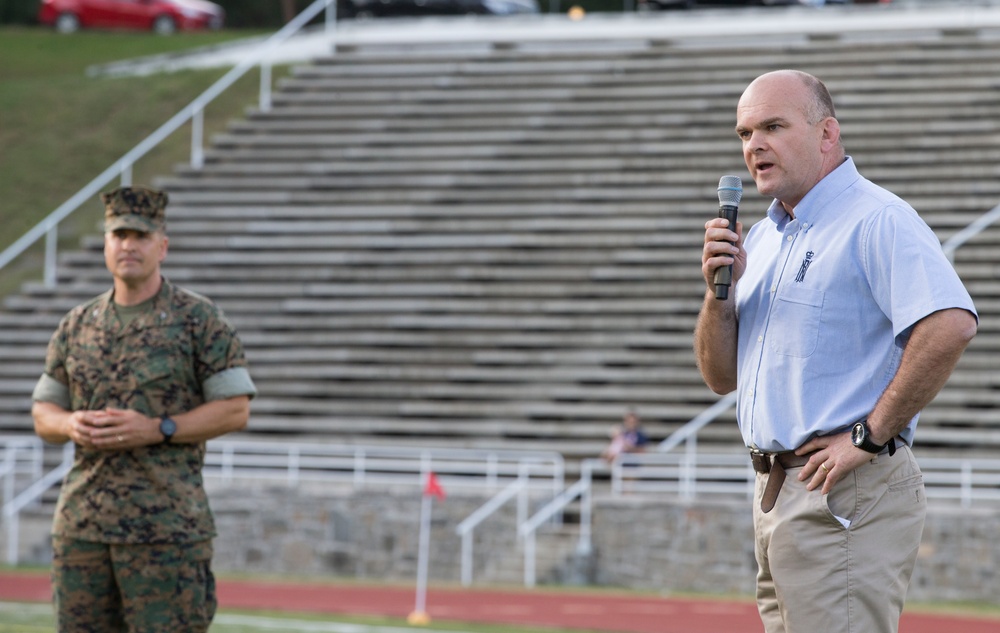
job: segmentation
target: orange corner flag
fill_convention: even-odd
[[[429,472],[424,490],[424,496],[434,496],[441,500],[445,499],[446,494],[434,472]]]

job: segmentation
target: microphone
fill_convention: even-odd
[[[730,229],[735,232],[739,205],[742,195],[742,182],[739,176],[726,175],[720,178],[718,190],[718,197],[720,205],[718,217],[728,219]],[[727,300],[729,288],[732,284],[732,264],[716,269],[714,277],[716,300]]]

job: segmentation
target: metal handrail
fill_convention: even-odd
[[[36,436],[17,436],[13,437],[0,438],[0,450],[2,450],[3,458],[0,463],[0,506],[4,505],[15,497],[17,493],[17,484],[18,476],[26,473],[32,482],[42,476],[44,453],[44,447],[41,439]]]
[[[970,508],[974,501],[987,501],[1000,502],[1000,461],[995,459],[975,458],[917,458],[923,474],[926,496],[931,499],[958,500],[963,508]]]
[[[266,444],[259,442],[231,440],[212,440],[207,443],[204,475],[209,478],[216,476],[225,481],[241,478],[277,477],[285,479],[291,485],[312,477],[325,482],[335,478],[358,487],[376,480],[381,483],[422,485],[429,471],[445,475],[440,478],[444,484],[462,484],[492,489],[512,478],[526,487],[533,486],[528,474],[534,473],[539,488],[554,494],[563,488],[565,479],[563,455],[553,451],[523,451],[476,449],[371,447],[304,444]],[[64,445],[62,464],[38,478],[30,486],[3,505],[2,517],[7,529],[7,562],[17,564],[20,512],[64,478],[72,466],[74,457],[74,443]],[[384,479],[372,473],[388,473]]]
[[[119,177],[122,186],[131,184],[133,165],[188,121],[192,122],[191,166],[199,170],[204,165],[203,136],[203,109],[256,65],[261,64],[260,110],[270,110],[270,90],[271,72],[267,56],[325,9],[327,31],[332,33],[336,23],[336,3],[332,0],[316,0],[310,6],[253,50],[222,77],[184,108],[91,181],[0,254],[0,270],[45,236],[44,284],[50,289],[56,285],[58,225],[87,201],[94,199],[101,189],[115,177]]]
[[[629,493],[671,493],[686,501],[690,501],[701,495],[716,494],[734,497],[741,496],[752,498],[755,475],[749,457],[745,451],[726,453],[645,453],[628,455],[612,464],[612,494],[617,496]]]
[[[522,522],[527,509],[527,500],[524,494],[530,480],[526,469],[519,478],[515,480],[462,521],[456,528],[456,534],[461,537],[461,582],[464,587],[472,584],[473,560],[473,532],[477,526],[516,496],[518,500],[518,525]]]
[[[479,488],[495,489],[513,479],[521,478],[525,468],[530,468],[535,475],[538,488],[551,491],[553,495],[564,487],[565,468],[563,455],[554,451],[527,451],[476,449],[425,448],[289,443],[266,443],[253,441],[218,439],[207,442],[203,475],[227,483],[237,478],[282,479],[291,487],[303,481],[340,481],[357,488],[373,483],[393,485],[421,485],[427,472],[433,471],[445,485],[469,485]]]
[[[518,523],[518,535],[524,542],[524,585],[532,588],[535,584],[535,547],[537,530],[544,524],[560,514],[567,506],[579,497],[581,502],[580,532],[577,550],[578,554],[590,554],[591,548],[592,472],[603,465],[603,461],[595,459],[586,459],[581,462],[581,478],[557,496],[526,521]]]
[[[7,530],[7,562],[12,565],[18,563],[20,513],[26,507],[34,503],[48,490],[63,479],[72,466],[74,458],[74,443],[67,443],[63,449],[63,458],[60,465],[37,480],[14,498],[4,504],[3,509],[3,517]]]
[[[964,244],[1000,219],[1000,205],[998,205],[975,220],[943,243],[942,248],[949,260],[954,263],[955,251]]]
[[[702,428],[736,405],[736,392],[734,391],[724,396],[711,406],[693,418],[679,429],[659,443],[655,449],[659,452],[668,452],[683,442],[689,440],[699,432]]]
[[[577,554],[588,555],[592,549],[592,483],[594,471],[607,468],[603,460],[587,459],[581,462],[581,479],[568,488],[539,510],[527,521],[518,526],[518,536],[525,541],[525,554],[524,576],[526,586],[535,586],[535,541],[538,528],[577,499],[581,500],[580,531]],[[736,392],[724,396],[711,406],[699,414],[657,445],[657,452],[661,454],[669,452],[684,442],[689,459],[697,452],[697,433],[705,426],[733,407],[736,402]],[[621,476],[615,477],[616,468],[620,475],[623,458],[631,459],[634,455],[618,456],[612,466],[612,494],[621,494]],[[689,489],[694,490],[691,478],[697,479],[696,473],[688,472]]]
[[[738,453],[701,453],[695,463],[687,463],[687,455],[647,453],[630,456],[631,468],[622,469],[617,476],[626,476],[629,482],[620,493],[676,494],[679,498],[689,500],[702,494],[718,494],[735,498],[752,496],[756,476],[746,456]],[[924,486],[928,499],[958,501],[964,509],[971,507],[974,501],[1000,502],[1000,460],[985,458],[918,457],[917,461],[923,474]],[[693,479],[687,480],[693,472]]]

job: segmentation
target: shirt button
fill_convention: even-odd
[[[787,241],[790,242],[793,240],[793,236],[792,235],[788,235],[786,238]]]
[[[763,338],[763,336],[758,336],[757,342],[762,342]]]

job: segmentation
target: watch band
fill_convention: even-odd
[[[883,445],[879,445],[874,443],[867,434],[860,441],[855,443],[856,446],[868,452],[876,454],[882,451],[886,447]]]
[[[859,448],[873,454],[878,454],[887,448],[890,456],[894,455],[896,447],[894,438],[890,438],[887,443],[880,445],[874,443],[871,439],[871,433],[866,421],[859,421],[854,426],[851,433],[851,439],[853,444]]]

